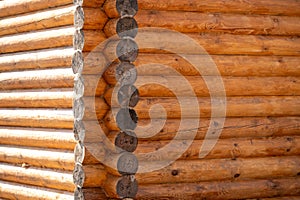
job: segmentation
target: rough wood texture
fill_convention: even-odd
[[[0,55],[0,72],[10,71],[14,71],[30,69],[35,69],[54,68],[65,67],[70,66],[74,50],[70,47],[64,47],[62,48],[55,48],[43,50],[34,51],[30,51],[19,53],[8,54]]]
[[[20,146],[49,148],[60,149],[73,150],[75,145],[75,141],[73,136],[73,132],[70,130],[65,130],[43,129],[25,128],[7,127],[2,126],[0,130],[0,144]]]
[[[189,0],[182,1],[178,0],[173,0],[169,1],[165,0],[157,2],[156,0],[149,0],[151,1],[143,0],[139,0],[138,3],[139,10],[166,10],[173,11],[171,10],[182,11],[207,12],[242,13],[274,15],[287,15],[292,16],[294,15],[299,16],[300,3],[296,0],[290,0],[283,2],[279,0],[274,0],[271,2],[266,0],[262,1],[261,0],[247,1],[238,2],[233,0],[225,1],[217,0],[219,1],[207,0],[203,1]],[[119,14],[116,8],[116,0],[107,0],[104,5],[104,9],[107,14],[111,18],[118,18]]]
[[[71,110],[62,110],[40,109],[36,110],[32,109],[1,109],[0,116],[0,125],[3,126],[14,126],[27,127],[50,128],[61,128],[72,129],[73,127],[73,119],[74,121],[73,115]]]
[[[74,34],[73,41],[73,46],[75,50],[81,50],[86,52],[93,51],[95,48],[96,50],[94,51],[97,51],[96,47],[101,46],[102,42],[105,41],[106,38],[104,34],[101,30],[76,30]]]
[[[42,200],[40,199],[47,200],[59,199],[62,200],[73,200],[74,198],[72,193],[70,192],[63,191],[51,189],[48,189],[40,187],[31,186],[27,185],[25,186],[21,184],[13,183],[12,182],[0,181],[0,186],[1,184],[0,191],[0,196],[1,198],[10,199],[14,199],[35,200]]]
[[[62,68],[64,69],[41,70],[28,71],[16,72],[6,72],[0,74],[0,88],[3,90],[22,89],[45,88],[73,88],[73,83],[74,75],[70,68]]]
[[[72,151],[53,150],[49,149],[39,148],[33,148],[27,147],[29,148],[19,147],[1,145],[0,148],[0,161],[9,163],[14,164],[18,164],[20,165],[24,163],[28,166],[31,166],[43,168],[51,168],[63,170],[67,170],[72,171],[74,167],[74,156]]]
[[[53,107],[58,108],[71,108],[72,104],[73,92],[45,92],[39,91],[41,92],[16,92],[4,93],[0,93],[0,107],[3,108],[12,108],[16,107],[23,108],[49,108]]]
[[[173,11],[142,11],[144,10],[138,12],[135,18],[139,28],[155,26],[155,27],[166,28],[183,33],[188,33],[215,32],[246,35],[299,35],[300,31],[300,26],[298,22],[300,17],[273,16],[265,15],[267,16],[249,15],[219,14]],[[111,19],[106,25],[104,30],[106,35],[109,37],[118,33],[115,31],[119,29],[117,27],[118,19]],[[130,29],[136,28],[134,25]]]
[[[72,179],[72,174],[64,171],[58,171],[47,169],[40,169],[32,167],[27,168],[24,168],[16,166],[4,164],[0,164],[0,176],[1,180],[9,181],[13,182],[38,186],[49,188],[58,189],[72,192],[73,190],[74,192],[74,187]]]
[[[106,81],[98,75],[83,75],[81,80],[77,81],[75,81],[74,88],[77,93],[77,94],[81,94],[86,97],[88,96],[95,97],[93,96],[99,97],[103,95],[106,89],[107,85]],[[81,87],[84,83],[84,88],[82,91],[82,87]]]
[[[134,198],[136,195],[138,191],[138,184],[133,175],[131,175],[129,176],[117,177],[109,176],[107,181],[105,185],[103,186],[104,188],[105,193],[110,197],[115,198]]]
[[[227,77],[223,76],[222,79],[225,88],[226,96],[267,96],[300,95],[300,78],[296,77]],[[210,76],[206,76],[205,79],[200,76],[190,76],[186,77],[172,76],[162,76],[159,75],[155,76],[138,76],[136,84],[137,86],[143,84],[143,85],[137,88],[141,97],[176,97],[174,96],[186,97],[191,96],[191,89],[187,87],[182,86],[183,83],[185,83],[191,87],[194,92],[195,96],[210,96],[210,93],[207,87],[205,80],[217,81],[219,77]],[[105,98],[110,99],[112,95],[118,95],[113,93],[119,92],[114,87],[106,91]],[[108,82],[109,84],[114,85],[117,83],[115,82]]]
[[[85,200],[83,199],[93,200],[106,199],[108,198],[104,192],[102,188],[77,188],[74,193],[74,198],[77,200]]]
[[[103,4],[105,0],[73,0],[73,3],[76,5],[78,5],[86,7],[95,7],[99,8],[102,7]]]
[[[216,55],[211,55],[212,60],[216,65],[221,76],[237,76],[244,77],[255,76],[259,77],[264,76],[300,76],[300,64],[299,66],[300,59],[299,57],[277,56],[240,56],[234,55],[230,56]],[[162,75],[166,76],[175,75],[174,69],[180,74],[186,76],[199,76],[200,74],[195,67],[183,58],[178,55],[172,54],[150,54],[140,53],[135,63],[139,76],[147,76]],[[118,65],[114,63],[108,67],[104,75],[105,79],[110,83],[115,81],[115,72]],[[214,71],[209,68],[204,68],[201,72],[201,76],[210,76],[217,75]],[[195,55],[194,54],[193,59],[204,64],[207,62],[207,56]],[[92,70],[92,66],[85,65],[85,70]],[[151,64],[151,67],[141,67],[147,64]],[[160,66],[162,65],[168,66],[170,69]]]
[[[300,98],[297,96],[259,96],[255,97],[226,97],[226,117],[253,117],[276,116],[294,116],[299,115],[300,108],[299,107]],[[136,113],[140,119],[150,119],[150,108],[154,105],[159,104],[165,109],[168,119],[193,118],[197,118],[199,117],[197,113],[195,113],[195,108],[187,105],[191,105],[192,99],[185,98],[185,105],[180,105],[178,100],[174,98],[162,98],[154,97],[152,98],[148,97],[146,98],[140,98],[139,102],[135,108]],[[202,97],[198,98],[199,112],[201,117],[211,117],[211,107],[210,98]],[[165,118],[165,113],[162,113],[161,109],[151,109],[151,118],[155,119],[158,118]],[[116,102],[108,98],[106,101],[108,104]],[[223,117],[223,113],[216,113],[215,117]],[[116,111],[120,108],[117,108],[118,104],[111,104],[116,107],[114,108]],[[185,112],[181,112],[182,109]]]
[[[162,169],[147,173],[137,173],[136,178],[140,185],[147,184],[155,184],[170,183],[187,182],[189,183],[203,181],[218,181],[232,179],[247,179],[251,178],[260,179],[266,179],[280,177],[291,177],[296,176],[300,169],[299,166],[300,158],[297,156],[288,157],[283,157],[251,158],[244,159],[240,158],[235,160],[223,159],[199,160],[192,160],[188,162],[183,160],[181,161],[176,161],[170,165]],[[140,162],[139,171],[142,168],[147,169],[151,169],[157,164],[154,162]]]
[[[173,184],[139,185],[139,191],[137,195],[137,199],[145,200],[148,199],[173,199],[173,200],[182,198],[183,199],[192,200],[196,198],[201,198],[221,200],[233,199],[256,198],[278,196],[282,196],[299,195],[300,187],[300,182],[299,178],[286,178],[284,179],[275,179],[259,180],[237,181],[229,181],[223,182],[219,181],[215,182],[188,183],[178,184]]]

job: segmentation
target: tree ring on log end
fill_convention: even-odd
[[[119,158],[117,163],[117,167],[118,171],[121,175],[133,175],[137,172],[138,168],[138,161],[137,157],[134,154],[127,152],[123,153],[122,154]]]
[[[74,168],[73,175],[73,181],[76,186],[81,188],[83,187],[84,179],[85,181],[85,176],[84,171],[81,164],[77,163],[76,163]]]
[[[73,43],[74,50],[83,50],[84,44],[84,34],[83,30],[76,30],[74,34]]]
[[[117,0],[116,3],[116,7],[118,12],[121,17],[124,16],[133,16],[137,13],[138,9],[138,5],[137,0]]]
[[[81,51],[76,51],[73,56],[72,59],[72,69],[74,74],[78,73],[82,73],[84,63],[84,59]]]
[[[120,18],[117,23],[116,30],[117,33],[120,38],[127,37],[135,38],[138,32],[138,25],[135,19],[131,17],[123,17],[125,18]]]
[[[122,62],[117,66],[115,74],[116,79],[119,83],[121,85],[130,85],[134,84],[137,78],[137,71],[134,65],[128,62]]]
[[[136,128],[138,119],[136,112],[132,109],[126,108],[121,108],[117,114],[116,119],[117,124],[119,128],[123,131],[130,130],[134,130]]]
[[[136,195],[138,191],[138,184],[133,175],[129,175],[127,176],[123,176],[118,182],[116,188],[117,186],[117,194],[118,194],[120,198],[134,198]]]
[[[136,42],[132,39],[128,38],[124,39],[121,39],[118,44],[116,49],[117,55],[120,61],[124,61],[133,62],[135,61],[138,55],[138,46]]]
[[[127,131],[125,132],[121,131],[117,136],[115,140],[115,144],[117,148],[118,147],[128,152],[134,152],[136,150],[138,143],[138,138],[137,138],[135,133],[133,132]]]
[[[74,14],[74,25],[76,29],[82,29],[84,25],[84,12],[82,7],[81,6],[77,6]]]
[[[135,107],[137,104],[139,100],[139,93],[137,88],[133,85],[125,85],[121,87],[118,92],[118,103],[119,103],[121,107]]]

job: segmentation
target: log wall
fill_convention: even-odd
[[[2,0],[0,4],[0,111],[0,199],[74,199],[74,191],[78,191],[73,179],[73,172],[76,165],[74,150],[77,143],[73,133],[74,121],[73,107],[74,101],[74,87],[76,75],[72,69],[72,62],[78,53],[85,49],[92,48],[93,42],[81,41],[83,34],[95,38],[95,41],[101,41],[106,38],[101,30],[106,22],[107,16],[101,8],[103,1],[99,0],[85,1],[61,0],[48,1],[40,0]],[[96,80],[90,84],[96,84]],[[99,93],[104,89],[98,89]]]
[[[106,106],[100,99],[95,101],[95,107],[108,108],[105,115],[91,115],[88,103],[93,101],[93,92],[86,87],[84,101],[86,105],[84,122],[77,124],[79,138],[84,136],[84,144],[78,147],[77,159],[82,161],[82,169],[85,173],[86,184],[77,193],[91,199],[97,199],[97,187],[101,186],[109,197],[120,198],[120,186],[124,184],[129,198],[135,191],[134,179],[138,184],[136,199],[292,199],[300,199],[299,176],[299,139],[300,109],[299,104],[300,86],[299,43],[300,29],[298,21],[300,20],[299,2],[294,0],[282,1],[219,1],[173,0],[151,1],[147,0],[129,1],[105,0],[103,8],[109,19],[102,30],[107,37],[115,37],[103,50],[100,60],[114,61],[105,71],[103,76],[107,88],[102,93]],[[170,29],[187,35],[203,47],[215,63],[224,84],[226,96],[226,119],[218,141],[212,150],[203,158],[199,158],[200,146],[207,141],[206,135],[210,125],[218,124],[224,113],[218,113],[212,118],[211,90],[205,82],[206,79],[217,80],[216,72],[207,66],[200,73],[185,58],[210,66],[202,52],[200,56],[193,46],[179,42],[172,50],[182,53],[185,57],[163,50],[173,39],[161,40],[166,36],[163,31],[156,35],[145,35],[142,29],[147,27],[156,27]],[[129,55],[128,60],[135,66],[138,75],[136,83],[149,83],[138,87],[139,98],[137,105],[132,106],[138,117],[137,128],[130,122],[124,125],[116,113],[120,110],[119,92],[115,89],[121,83],[116,74],[121,73],[120,60],[126,58],[118,56],[118,37],[122,37],[121,30],[136,26],[130,17],[135,18],[138,28],[137,36],[133,31],[125,34],[135,40],[139,47],[154,45],[156,49],[140,48],[136,59],[134,53]],[[98,180],[99,175],[93,175],[93,169],[103,170],[103,163],[116,164],[121,157],[110,153],[109,144],[119,145],[118,141],[126,141],[120,136],[124,127],[132,130],[136,128],[135,133],[138,138],[137,144],[133,139],[126,149],[136,146],[134,154],[138,159],[139,167],[156,166],[162,161],[170,161],[170,165],[160,169],[145,173],[139,173],[126,177],[115,169],[104,165],[106,180],[96,187],[90,180]],[[89,61],[85,60],[82,67],[72,65],[86,77],[98,74],[104,66],[95,66]],[[196,130],[196,135],[189,148],[180,156],[176,157],[177,150],[183,147],[193,130]],[[157,154],[141,155],[162,149],[172,142],[172,147],[164,154]],[[194,94],[177,82],[183,76]],[[106,137],[102,137],[96,129],[99,120]],[[120,16],[128,21],[128,27],[120,27]],[[181,130],[180,136],[176,135],[183,117],[186,121]],[[158,104],[165,108],[165,113],[160,110],[150,110]],[[135,71],[131,71],[128,80],[134,82]],[[189,106],[195,99],[200,109]],[[93,146],[98,148],[97,152],[90,152],[89,147]],[[136,102],[135,93],[128,103]],[[184,99],[186,104],[180,106],[179,99]],[[199,118],[199,126],[192,123]],[[85,78],[85,84],[90,85],[90,81]],[[221,95],[221,91],[216,91],[214,95]],[[100,162],[99,157],[105,158]],[[163,65],[169,66],[173,71]],[[176,92],[170,89],[175,88]]]

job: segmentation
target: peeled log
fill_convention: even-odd
[[[73,46],[73,39],[75,30],[74,27],[64,27],[62,28],[49,29],[40,31],[25,33],[18,34],[5,36],[0,38],[0,53],[4,53],[24,51],[41,49],[57,47],[68,46]]]
[[[106,37],[102,31],[98,30],[76,30],[74,34],[73,42],[73,46],[75,50],[81,50],[86,52],[91,51],[100,51],[98,50],[99,48],[101,52],[102,48],[101,44],[106,40]]]
[[[300,107],[300,97],[296,96],[270,96],[272,97],[264,96],[260,96],[256,97],[226,97],[226,117],[253,117],[276,116],[294,116],[299,115]],[[195,112],[195,108],[192,106],[183,106],[186,105],[192,105],[195,99],[191,98],[184,98],[184,105],[180,105],[180,102],[175,98],[166,98],[147,97],[143,98],[140,98],[139,102],[135,108],[139,119],[148,119],[152,118],[154,119],[165,118],[165,113],[162,113],[161,109],[151,109],[151,118],[149,112],[152,106],[158,104],[162,106],[165,110],[168,119],[181,118],[188,118],[211,117],[211,99],[206,97],[196,99],[198,102],[200,116]],[[215,117],[224,117],[222,113],[215,113]],[[120,109],[116,106],[119,104],[113,104],[115,110]],[[112,102],[109,98],[105,101],[110,104]],[[218,110],[222,107],[218,104],[219,105],[214,108]],[[184,113],[180,111],[184,109]]]
[[[50,128],[62,128],[71,129],[73,128],[73,124],[74,118],[71,110],[60,110],[40,109],[36,110],[32,109],[1,109],[0,112],[0,125],[3,126],[14,126],[27,127]]]
[[[238,76],[242,77],[255,76],[259,77],[270,76],[300,76],[300,64],[299,66],[300,59],[299,57],[263,56],[238,56],[234,55],[230,56],[216,55],[210,55],[218,70],[219,74],[223,76]],[[139,76],[153,76],[157,75],[166,76],[176,75],[176,72],[184,76],[206,76],[212,76],[217,75],[214,70],[208,67],[203,69],[199,72],[195,67],[182,57],[180,55],[172,54],[152,54],[140,53],[135,61],[135,65]],[[115,77],[115,73],[117,64],[113,64],[109,66],[104,75],[105,79],[108,83],[116,82]],[[191,55],[191,57],[201,63],[205,66],[207,61],[208,56],[202,55]],[[85,70],[92,70],[93,66],[85,65]],[[168,67],[161,67],[162,64]],[[148,64],[152,66],[142,66]]]
[[[105,193],[102,188],[77,188],[74,193],[74,199],[79,200],[83,200],[85,199],[92,200],[107,199],[107,197]]]
[[[13,164],[20,164],[25,163],[30,166],[33,166],[41,168],[51,168],[63,170],[67,170],[72,171],[74,167],[74,156],[72,151],[68,151],[56,150],[36,148],[22,147],[6,146],[2,145],[0,148],[0,161]]]
[[[235,160],[227,159],[212,159],[192,160],[188,161],[182,160],[176,161],[162,169],[154,171],[152,169],[160,162],[140,162],[139,170],[146,169],[152,171],[147,173],[137,173],[136,178],[140,185],[149,184],[176,183],[188,183],[204,181],[217,181],[234,179],[243,180],[251,178],[256,179],[264,179],[296,176],[300,169],[300,158],[297,156],[293,156],[289,157],[285,156],[286,157],[276,157],[254,158],[240,158]]]
[[[0,89],[4,90],[21,89],[45,88],[72,88],[74,85],[74,75],[70,68],[64,68],[62,69],[37,70],[33,71],[11,72],[0,73]]]
[[[138,184],[136,180],[135,179],[134,175],[129,175],[131,176],[127,176],[119,177],[109,176],[107,181],[103,188],[108,197],[115,198],[125,198],[123,199],[131,198],[135,198],[136,195],[138,191]]]
[[[42,187],[38,187],[20,184],[14,183],[12,182],[0,181],[0,196],[1,198],[10,199],[14,199],[35,200],[42,200],[40,199],[47,200],[59,199],[62,200],[73,200],[74,198],[73,194],[71,192],[61,191],[62,190],[47,189]]]
[[[300,178],[285,178],[283,179],[254,180],[236,181],[232,181],[191,183],[174,184],[170,183],[166,184],[139,185],[139,191],[137,195],[137,199],[143,200],[160,198],[163,199],[181,199],[193,200],[200,197],[201,198],[220,200],[235,199],[256,198],[280,196],[300,195]]]
[[[252,34],[259,35],[299,35],[300,31],[300,26],[298,22],[300,18],[298,17],[275,16],[251,15],[225,14],[198,13],[196,12],[168,11],[152,11],[142,10],[137,12],[136,19],[139,28],[150,27],[155,27],[166,28],[183,33],[215,32],[246,35]],[[106,35],[109,36],[116,35],[117,19],[111,19],[106,25],[104,30]]]
[[[296,0],[290,0],[283,2],[280,0],[274,0],[271,2],[267,0],[262,1],[260,0],[245,1],[241,2],[237,2],[233,0],[225,1],[219,0],[215,1],[211,0],[198,1],[192,0],[186,0],[182,1],[178,0],[169,0],[171,1],[163,0],[158,2],[155,0],[138,0],[138,6],[139,10],[160,10],[167,11],[165,10],[174,11],[189,11],[198,12],[235,13],[258,14],[275,15],[279,15],[300,16],[300,3]],[[107,0],[104,5],[104,9],[107,15],[111,18],[116,18],[120,16],[116,9],[116,0]]]
[[[32,185],[37,186],[68,191],[72,192],[73,190],[74,192],[74,187],[71,173],[69,173],[65,171],[56,171],[48,169],[42,169],[30,167],[26,169],[21,167],[4,164],[0,164],[0,176],[1,180]]]
[[[10,54],[0,55],[0,72],[10,71],[14,71],[30,69],[36,69],[53,68],[66,67],[71,65],[72,57],[74,53],[74,49],[70,47],[64,47],[62,48],[50,49],[34,51],[18,53]]]
[[[300,95],[300,78],[296,77],[224,77],[223,75],[222,79],[225,88],[226,96],[269,96],[296,95]],[[210,96],[210,93],[207,87],[205,80],[208,79],[214,82],[214,80],[218,81],[218,77],[210,76],[206,76],[205,79],[200,76],[189,76],[185,77],[171,76],[143,76],[139,75],[135,84],[138,88],[139,93],[141,97],[172,97],[179,96],[186,97],[191,96],[191,92],[190,88],[182,86],[183,83],[187,83],[193,90],[193,91],[197,97],[206,96]],[[110,88],[105,95],[106,99],[110,99],[113,92],[117,93],[118,89],[114,91],[114,88]],[[115,82],[109,82],[110,85],[114,84],[118,84]],[[179,80],[184,80],[184,82]]]
[[[49,108],[53,107],[58,108],[71,108],[72,104],[73,92],[46,92],[40,91],[42,92],[18,92],[4,93],[0,93],[0,107],[13,108],[13,107],[26,108]]]
[[[77,95],[80,94],[83,96],[88,96],[95,97],[93,96],[99,97],[103,95],[106,89],[107,85],[106,81],[99,75],[81,75],[82,79],[81,79],[77,82],[76,80],[74,86],[76,93],[77,91]],[[84,89],[83,87],[84,85]]]
[[[74,150],[75,142],[72,130],[65,130],[43,129],[26,128],[8,127],[4,127],[2,126],[0,130],[0,138],[1,144],[10,145],[22,146],[33,147],[50,148],[59,149]]]

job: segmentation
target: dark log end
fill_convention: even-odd
[[[82,191],[82,189],[77,187],[74,192],[74,200],[84,200],[84,195]]]
[[[119,83],[121,85],[130,85],[134,84],[137,78],[137,71],[134,65],[130,63],[126,62],[122,62],[116,67],[116,71],[115,73],[116,79]]]
[[[117,186],[117,194],[118,194],[120,198],[134,198],[136,195],[138,191],[138,184],[133,175],[126,175],[128,176],[124,176],[118,181]]]
[[[128,38],[120,40],[118,44],[117,45],[116,52],[118,57],[120,61],[134,62],[136,59],[138,55],[138,51],[139,51],[137,43],[134,40]]]
[[[123,150],[127,151],[128,152],[134,152],[136,150],[138,143],[138,138],[136,136],[134,132],[131,132],[127,131],[125,132],[120,132],[117,136],[115,140],[115,145]]]
[[[116,30],[117,33],[120,38],[127,37],[135,38],[138,32],[138,25],[135,19],[130,17],[126,17],[119,19],[117,23]]]
[[[117,124],[120,129],[124,131],[129,130],[134,130],[136,128],[138,119],[136,112],[132,109],[125,108],[121,108],[117,114],[116,119]]]
[[[81,164],[77,163],[76,163],[74,168],[73,175],[73,181],[76,186],[81,188],[83,187],[84,179],[85,181],[85,176],[84,171]]]
[[[127,16],[125,15],[133,16],[137,13],[138,9],[138,5],[137,0],[117,0],[116,3],[116,7],[118,12],[120,16]]]
[[[123,107],[135,107],[137,104],[139,100],[139,94],[138,90],[135,86],[131,85],[125,85],[121,87],[118,92],[118,101],[120,106]]]
[[[78,73],[82,73],[84,61],[84,59],[81,51],[76,51],[73,56],[72,59],[72,69],[74,74]]]

